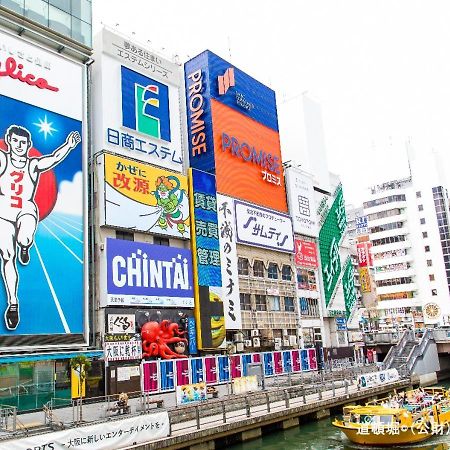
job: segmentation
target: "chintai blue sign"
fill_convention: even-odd
[[[194,307],[193,290],[192,259],[191,251],[184,249],[155,245],[139,242],[111,239],[107,239],[106,255],[107,263],[107,295],[106,304],[111,305],[143,305],[163,307],[167,306],[188,307]]]

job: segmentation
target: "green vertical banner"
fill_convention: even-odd
[[[347,224],[347,218],[345,209],[345,205],[341,184],[336,190],[334,202],[333,203],[327,214],[320,231],[319,236],[319,244],[325,295],[325,303],[327,307],[331,300],[341,273],[341,263],[340,259],[339,246],[344,235]]]
[[[356,294],[356,290],[354,282],[354,269],[350,258],[348,258],[345,265],[344,269],[344,273],[342,279],[344,298],[346,313],[346,318],[349,318],[357,300]]]

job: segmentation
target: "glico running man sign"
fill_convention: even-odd
[[[2,268],[0,280],[0,308],[3,319],[0,323],[0,349],[4,346],[10,348],[21,345],[23,338],[19,335],[32,335],[26,346],[44,346],[55,342],[55,334],[59,344],[83,343],[85,330],[84,255],[84,197],[82,135],[82,122],[84,115],[84,84],[85,70],[83,66],[0,31],[0,191],[0,264]]]

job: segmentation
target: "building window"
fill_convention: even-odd
[[[294,312],[294,298],[292,297],[285,297],[284,301],[285,311],[290,312]]]
[[[153,238],[154,244],[164,246],[170,246],[170,242],[168,238],[161,237],[155,236],[154,235],[154,240]]]
[[[428,234],[425,230],[425,232],[422,232],[423,239],[424,238],[428,238]]]
[[[270,308],[273,311],[279,311],[281,310],[280,303],[280,297],[278,296],[268,296]]]
[[[278,279],[278,267],[276,263],[269,263],[268,268],[268,278],[273,279]]]
[[[437,296],[438,294],[437,293],[437,289],[432,289],[432,291],[431,291],[433,296]]]
[[[240,275],[244,275],[248,276],[249,274],[249,262],[247,258],[239,257],[238,260],[238,274]]]
[[[253,275],[256,277],[264,277],[264,266],[263,262],[259,260],[255,260],[253,264]]]
[[[430,267],[432,266],[432,260],[427,260],[427,266]]]
[[[420,220],[420,224],[422,224],[422,225],[426,223],[426,222],[425,218],[421,218]]]
[[[429,280],[431,281],[435,281],[435,277],[434,274],[429,274]]]
[[[267,309],[267,303],[266,296],[264,295],[255,294],[256,306],[256,310],[259,311],[266,311]]]
[[[240,293],[240,301],[241,309],[244,310],[251,310],[251,301],[250,294],[246,293]]]
[[[292,279],[292,270],[290,266],[288,265],[283,265],[282,268],[282,280],[287,281],[291,281]]]
[[[120,230],[116,230],[116,238],[119,239],[123,240],[134,241],[134,233]]]
[[[423,247],[425,248],[425,252],[430,252],[430,246],[426,245],[428,246]]]
[[[418,210],[420,211],[424,211],[422,210],[424,209],[422,204],[419,204],[418,206]]]
[[[416,194],[416,198],[421,198],[421,191],[417,191]]]

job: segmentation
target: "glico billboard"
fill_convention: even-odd
[[[287,212],[286,197],[279,136],[275,92],[210,51],[205,51],[185,64],[185,79],[187,110],[189,155],[191,167],[216,175],[217,192],[283,212]]]
[[[56,344],[60,346],[85,343],[86,324],[85,265],[85,185],[84,174],[85,158],[82,123],[85,116],[85,96],[86,70],[84,66],[5,32],[0,32],[0,262],[2,268],[0,280],[0,349],[19,347],[43,347]]]

